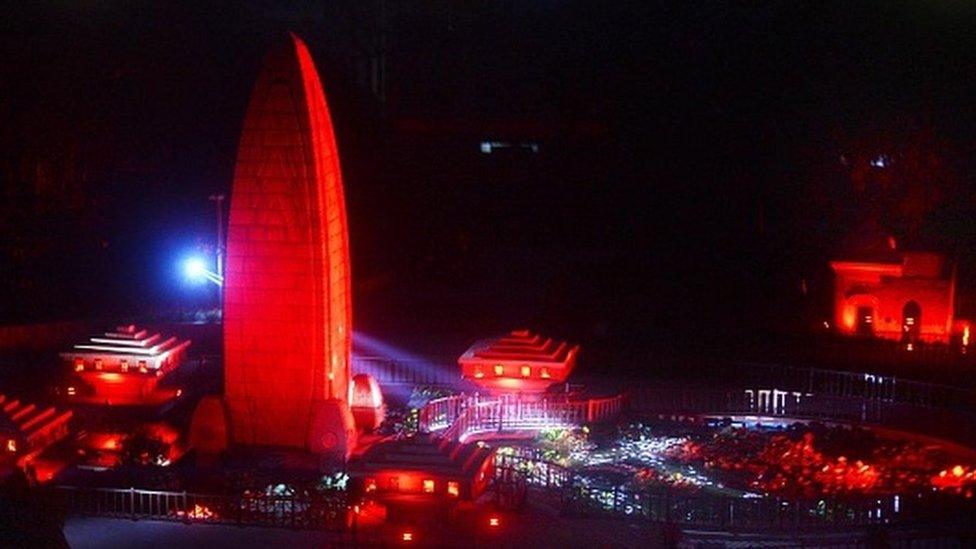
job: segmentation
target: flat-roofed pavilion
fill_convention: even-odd
[[[537,393],[545,391],[551,384],[564,382],[575,367],[580,346],[533,333],[528,330],[517,330],[499,337],[476,341],[458,360],[464,378],[493,393]]]

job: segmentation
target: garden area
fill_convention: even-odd
[[[522,463],[552,464],[571,472],[576,482],[639,490],[651,487],[665,487],[743,498],[776,497],[812,499],[824,497],[915,495],[933,491],[972,498],[976,484],[976,471],[971,458],[940,444],[881,436],[866,429],[810,423],[761,425],[734,423],[728,419],[699,424],[668,422],[633,422],[597,432],[586,428],[544,430],[534,441],[498,447],[498,454],[530,458]]]

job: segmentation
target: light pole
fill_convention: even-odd
[[[216,246],[215,250],[216,260],[216,276],[220,279],[218,294],[219,307],[222,312],[223,305],[223,292],[224,262],[223,216],[223,209],[222,205],[225,198],[225,194],[214,194],[208,198],[215,203],[217,228],[216,235]]]

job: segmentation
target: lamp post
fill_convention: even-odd
[[[209,200],[215,202],[216,214],[216,222],[217,224],[215,253],[216,257],[216,276],[221,281],[218,285],[218,297],[219,307],[222,312],[223,306],[223,292],[224,262],[223,258],[225,249],[223,235],[223,202],[225,198],[225,194],[215,194],[209,196]]]

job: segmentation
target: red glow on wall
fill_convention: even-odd
[[[831,266],[835,274],[834,321],[839,333],[894,340],[913,345],[920,341],[948,343],[957,323],[955,317],[955,269],[939,254],[915,252],[897,252],[897,259],[886,261],[832,261]]]
[[[308,48],[294,35],[287,44],[269,54],[254,89],[243,126],[233,184],[227,244],[224,319],[226,397],[235,440],[242,443],[304,446],[310,428],[313,403],[327,399],[348,399],[352,320],[348,233],[338,150],[323,88]]]
[[[158,405],[173,399],[176,395],[177,390],[158,387],[161,377],[153,375],[143,375],[133,372],[128,373],[89,370],[74,374],[74,383],[64,389],[69,401],[111,406],[122,405]]]
[[[322,246],[328,276],[326,278],[327,292],[324,303],[327,311],[325,329],[328,386],[325,390],[325,397],[344,399],[349,382],[349,359],[351,352],[352,311],[350,286],[351,282],[347,223],[344,194],[337,145],[334,135],[332,122],[319,76],[307,47],[301,40],[293,36],[300,64],[310,119],[313,157],[315,162],[315,180],[318,184],[317,210],[320,214],[318,244]]]
[[[97,379],[104,383],[115,384],[121,383],[127,378],[118,373],[101,373],[97,375]]]
[[[103,451],[118,451],[122,449],[125,435],[121,433],[91,433],[83,439],[84,446],[93,449]]]

